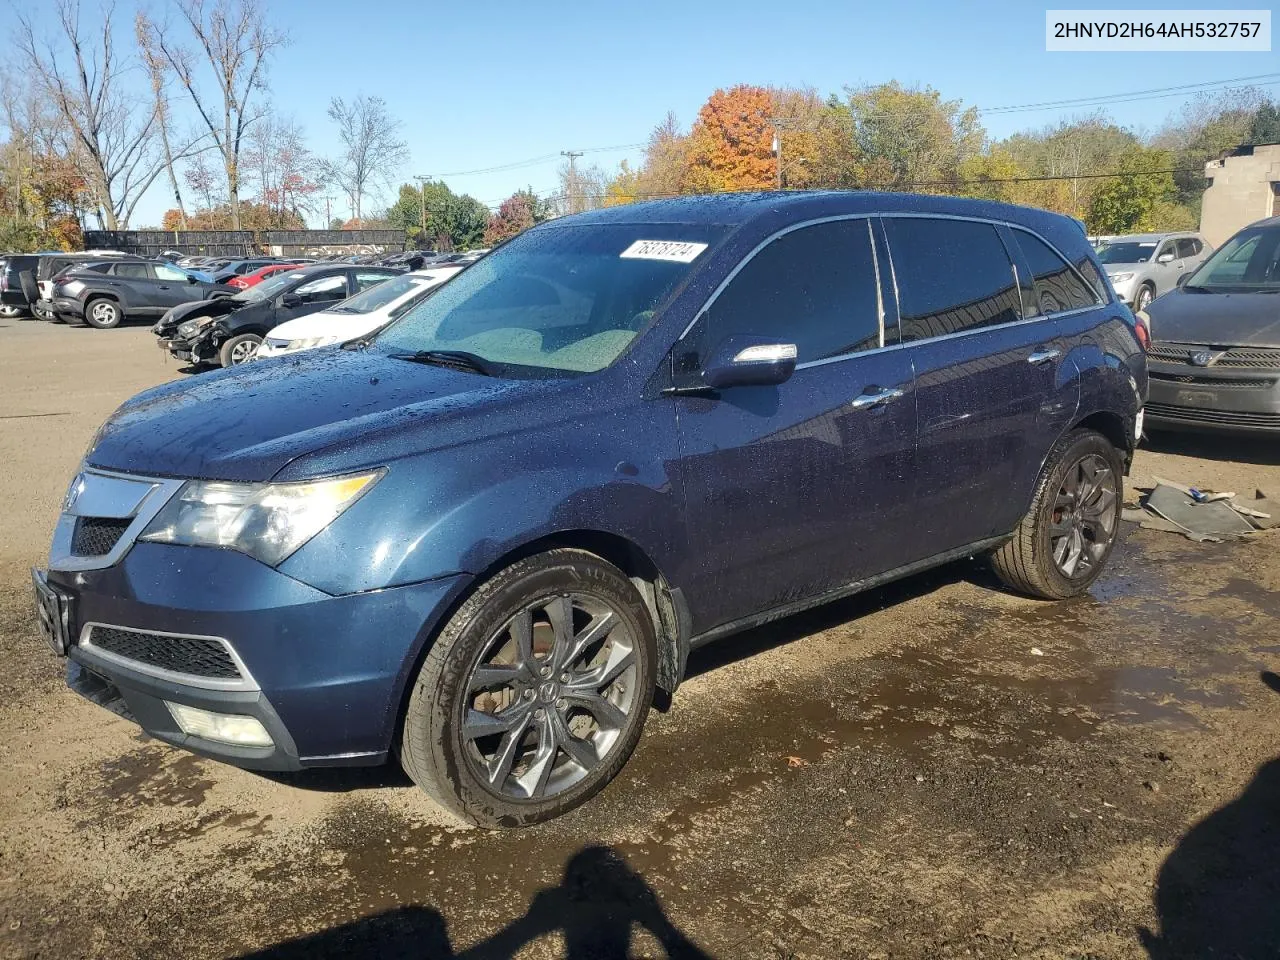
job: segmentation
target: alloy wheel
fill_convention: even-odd
[[[107,324],[114,322],[116,314],[114,305],[104,300],[100,300],[91,307],[91,318],[100,323]]]
[[[461,730],[464,753],[474,773],[489,790],[508,799],[541,801],[571,789],[599,766],[616,746],[634,710],[648,708],[637,695],[638,673],[637,639],[618,612],[598,597],[568,593],[540,599],[526,606],[491,637],[471,671],[462,705]]]
[[[233,365],[243,363],[251,359],[256,355],[258,348],[258,343],[246,340],[236,344],[232,349],[230,353],[230,358]]]
[[[1116,475],[1104,458],[1096,453],[1090,453],[1070,465],[1055,499],[1049,535],[1054,563],[1061,574],[1069,579],[1077,579],[1088,575],[1103,558],[1116,531],[1116,504],[1119,494]]]
[[[1153,299],[1152,290],[1148,287],[1144,286],[1139,289],[1137,296],[1135,305],[1138,310],[1144,310],[1149,306]]]

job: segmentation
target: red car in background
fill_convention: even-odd
[[[253,286],[274,274],[282,271],[299,268],[299,263],[276,263],[261,268],[256,271],[240,276],[233,277],[227,280],[227,285],[242,289]]]

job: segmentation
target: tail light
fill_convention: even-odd
[[[1135,333],[1138,341],[1144,352],[1148,352],[1151,344],[1151,335],[1149,327],[1149,318],[1144,311],[1139,311],[1135,316]]]

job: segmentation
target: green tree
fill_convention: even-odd
[[[1172,156],[1165,150],[1138,147],[1120,158],[1117,168],[1118,176],[1107,180],[1094,193],[1087,220],[1091,233],[1118,234],[1149,227],[1160,203],[1172,201],[1177,193],[1172,175],[1168,171],[1172,165]]]
[[[1260,105],[1251,119],[1248,142],[1252,144],[1275,143],[1280,142],[1280,110],[1274,102],[1269,100]]]

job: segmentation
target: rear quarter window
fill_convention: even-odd
[[[1040,238],[1022,229],[1014,229],[1012,232],[1032,273],[1033,288],[1036,308],[1040,314],[1046,315],[1094,306],[1098,301],[1096,294],[1070,264]]]

